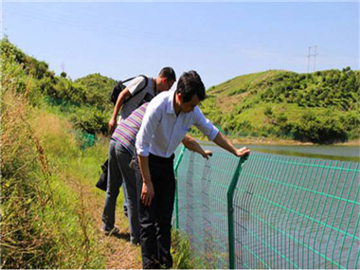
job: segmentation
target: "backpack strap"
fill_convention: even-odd
[[[136,95],[140,93],[147,87],[148,83],[148,77],[144,75],[139,75],[138,77],[140,76],[144,78],[145,80],[145,85],[133,95],[132,95],[127,99],[123,102],[125,103],[127,102],[132,98],[136,96]],[[127,79],[122,82],[124,83],[134,79],[135,78],[137,77],[133,77],[128,79]]]

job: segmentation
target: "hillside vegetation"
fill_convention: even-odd
[[[62,115],[68,116],[71,121],[78,130],[95,135],[96,134],[107,134],[108,124],[113,108],[109,100],[111,90],[116,83],[113,79],[108,78],[99,74],[92,74],[74,81],[66,77],[65,71],[59,76],[55,76],[55,72],[48,70],[48,64],[27,55],[15,46],[5,37],[1,41],[0,45],[2,61],[12,64],[6,72],[15,72],[17,77],[16,93],[24,95],[27,90],[28,94],[27,99],[32,106],[43,107],[50,105]],[[31,84],[27,81],[31,78]]]
[[[45,64],[27,56],[19,60],[16,56],[24,57],[16,51],[7,51],[7,58],[2,52],[1,63],[1,205],[0,209],[1,217],[1,268],[103,268],[105,264],[105,258],[101,251],[102,247],[99,243],[97,231],[86,202],[85,187],[86,183],[99,173],[99,167],[101,160],[92,157],[106,158],[106,149],[101,142],[95,147],[82,151],[71,124],[63,117],[49,112],[42,102],[41,87],[48,79],[55,87],[60,79],[55,77],[53,73],[48,71]],[[42,108],[33,105],[40,104]]]
[[[320,71],[309,74],[302,74],[286,71],[275,70],[240,76],[213,87],[207,90],[208,97],[201,105],[201,109],[207,117],[219,125],[233,138],[248,136],[292,139],[305,142],[324,143],[330,143],[359,138],[360,124],[359,93],[360,81],[360,71],[353,71],[348,67],[341,70],[335,70]]]
[[[100,174],[100,166],[107,157],[109,139],[99,134],[106,133],[108,116],[112,109],[108,98],[115,81],[98,74],[90,75],[75,81],[69,80],[64,72],[59,76],[50,71],[47,64],[25,54],[6,38],[0,41],[1,55],[1,113],[0,117],[1,129],[1,190],[0,205],[1,249],[0,260],[2,269],[106,269],[132,269],[141,268],[140,246],[135,246],[130,243],[128,220],[117,212],[117,222],[121,233],[119,238],[106,236],[99,232],[105,193],[95,188],[95,184]],[[172,250],[175,268],[201,268],[191,253],[189,241],[175,233]],[[97,135],[95,140],[89,143],[81,132],[90,132]],[[121,192],[117,201],[118,209],[122,209],[123,198]]]

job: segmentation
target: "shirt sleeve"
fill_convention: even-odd
[[[148,106],[145,114],[139,131],[136,137],[136,141],[135,143],[137,154],[144,157],[149,156],[149,150],[152,137],[156,128],[159,124],[161,120],[162,116],[162,106],[157,106],[159,105],[155,102],[151,102]]]
[[[214,140],[217,135],[219,131],[210,121],[206,118],[198,107],[196,107],[195,110],[195,121],[194,125],[206,136],[207,136],[210,141]]]
[[[144,87],[146,82],[144,77],[143,76],[139,76],[130,81],[130,82],[127,87],[128,88],[130,93],[132,96],[138,91]]]

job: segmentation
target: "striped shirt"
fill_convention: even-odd
[[[149,103],[147,102],[132,112],[125,120],[121,121],[113,133],[112,138],[122,145],[131,155],[134,155],[135,143],[136,136],[139,130],[147,107]]]

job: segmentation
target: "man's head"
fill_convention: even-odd
[[[182,112],[187,113],[193,111],[196,106],[203,100],[205,99],[206,95],[205,91],[205,87],[200,77],[196,71],[190,71],[182,74],[177,85],[177,88],[175,92],[177,102],[180,106]]]
[[[176,80],[176,78],[175,71],[170,67],[164,67],[160,72],[156,80],[157,91],[160,92],[169,90],[172,86]]]

